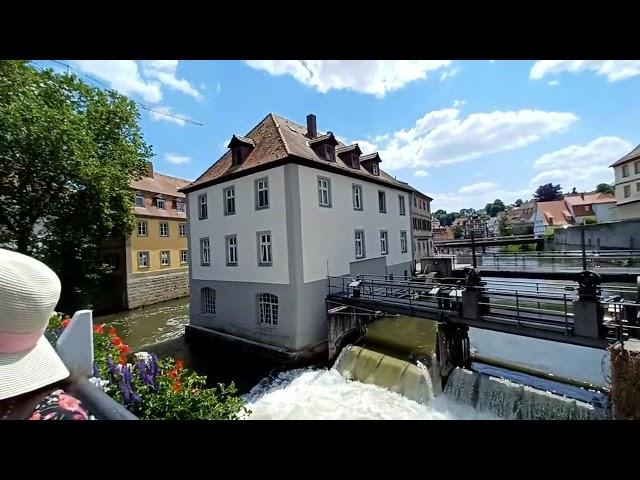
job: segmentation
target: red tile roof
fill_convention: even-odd
[[[356,169],[346,163],[336,155],[336,161],[329,161],[317,155],[315,151],[309,146],[309,140],[306,127],[278,115],[270,113],[245,136],[255,141],[255,146],[241,165],[232,165],[232,153],[228,151],[196,180],[182,189],[183,192],[193,191],[208,185],[223,182],[226,178],[231,179],[269,168],[271,163],[275,166],[296,161],[295,162],[368,180],[373,182],[386,184],[405,190],[409,190],[407,186],[381,170],[379,176],[374,175],[363,168]],[[339,142],[336,153],[347,146]]]
[[[572,217],[565,204],[564,200],[555,200],[557,201],[542,202],[538,202],[537,207],[541,214],[544,222],[548,225],[561,225],[570,224]]]
[[[186,219],[186,212],[177,212],[176,205],[176,200],[185,198],[185,194],[177,190],[191,183],[187,180],[154,172],[153,177],[144,177],[141,179],[132,181],[130,184],[132,189],[143,193],[144,197],[144,207],[134,207],[134,215],[143,216],[158,217],[172,219]],[[165,210],[158,209],[153,199],[159,194],[165,198]]]

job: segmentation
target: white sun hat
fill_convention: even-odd
[[[0,248],[0,400],[23,394],[57,382],[70,376],[68,370],[44,335],[44,331],[59,299],[61,290],[60,280],[52,270],[39,261],[25,255]]]

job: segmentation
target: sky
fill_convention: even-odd
[[[141,126],[146,142],[152,146],[154,170],[193,181],[222,156],[233,134],[245,135],[271,111],[304,125],[308,114],[315,113],[319,132],[332,131],[343,143],[358,143],[364,154],[379,151],[382,169],[432,197],[432,210],[456,211],[462,208],[480,208],[498,198],[507,203],[531,198],[537,186],[550,182],[561,185],[564,191],[592,191],[599,182],[613,183],[613,170],[608,166],[640,143],[640,61],[554,60],[550,61],[340,60],[161,61],[107,60],[60,60],[66,67],[50,60],[35,62],[38,66],[74,72],[95,86],[105,85],[154,110],[141,109]]]

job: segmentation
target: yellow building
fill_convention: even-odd
[[[188,271],[187,228],[185,195],[177,190],[190,183],[189,181],[153,172],[153,167],[150,162],[147,176],[130,184],[135,193],[135,202],[133,209],[137,220],[133,233],[124,241],[106,240],[102,253],[104,262],[109,264],[115,269],[106,286],[98,307],[106,309],[130,309],[188,295]]]

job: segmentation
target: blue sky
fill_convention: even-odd
[[[497,197],[509,204],[518,198],[529,199],[538,185],[549,182],[560,183],[565,191],[593,189],[597,183],[613,181],[613,171],[607,166],[640,143],[640,61],[301,61],[203,61],[63,60],[79,74],[86,74],[146,105],[203,124],[199,125],[141,109],[141,125],[146,141],[153,146],[155,171],[194,180],[222,155],[232,134],[245,134],[270,111],[304,124],[307,113],[315,113],[320,131],[332,130],[343,142],[358,142],[364,153],[380,152],[383,169],[433,197],[432,209],[480,208]],[[49,61],[37,61],[38,66],[65,70],[60,65]]]

